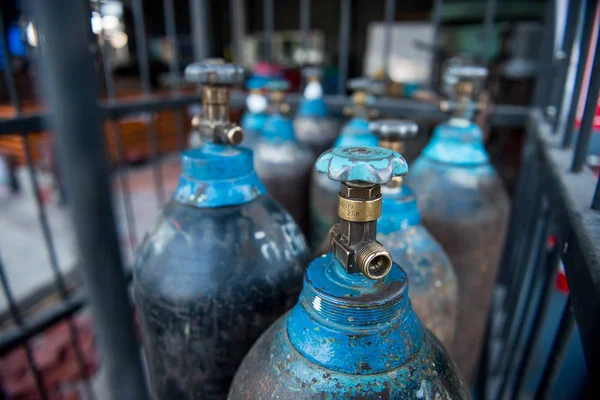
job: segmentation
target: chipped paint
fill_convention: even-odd
[[[133,269],[133,291],[139,318],[152,391],[156,398],[197,399],[224,399],[231,380],[244,355],[264,330],[295,303],[301,287],[303,270],[309,255],[304,237],[288,213],[268,195],[264,195],[259,186],[254,188],[253,200],[225,207],[201,207],[174,199],[169,202],[140,246]],[[196,164],[184,179],[189,181],[194,174],[196,183],[205,185],[209,199],[212,181],[205,180],[207,171]],[[239,182],[229,169],[217,170],[215,175]],[[218,151],[237,158],[238,149],[222,149]],[[235,195],[225,195],[226,199],[236,199]],[[241,155],[251,151],[243,149]]]
[[[459,329],[449,350],[464,375],[469,381],[473,379],[485,331],[490,303],[506,232],[509,210],[508,197],[500,179],[491,165],[484,147],[480,129],[472,122],[467,128],[447,123],[437,127],[434,136],[420,157],[416,160],[406,181],[416,193],[424,225],[441,244],[451,261],[458,279],[458,316],[457,325]]]
[[[321,399],[413,399],[421,387],[441,399],[469,399],[470,395],[440,343],[421,323],[411,309],[407,292],[406,275],[396,264],[392,272],[379,282],[358,275],[346,274],[331,253],[313,260],[305,276],[303,291],[297,304],[290,312],[282,317],[263,334],[243,361],[232,384],[228,399],[235,400],[251,398]]]

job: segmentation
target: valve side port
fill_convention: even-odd
[[[359,249],[357,253],[356,260],[358,269],[367,277],[375,280],[383,278],[390,272],[392,265],[392,259],[389,253],[382,245],[377,242],[372,242],[366,244]]]

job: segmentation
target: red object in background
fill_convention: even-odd
[[[258,62],[255,66],[253,72],[255,75],[268,78],[278,78],[283,77],[283,72],[280,66],[276,64],[272,64],[265,62]]]
[[[594,120],[592,130],[596,132],[596,131],[600,131],[600,99],[599,97],[597,104],[597,106]],[[578,115],[576,119],[575,124],[576,128],[579,129],[581,125],[582,121],[582,115]]]
[[[78,338],[83,366],[81,366],[72,343],[70,328],[66,321],[60,322],[29,341],[31,352],[42,378],[44,388],[48,394],[48,398],[54,400],[79,400],[79,393],[77,389],[77,383],[93,377],[99,368],[99,356],[95,343],[95,336],[90,315],[79,315],[72,319]],[[20,346],[0,359],[0,383],[7,399],[39,399],[35,378],[30,368],[25,349]]]
[[[561,264],[557,273],[555,284],[555,288],[560,292],[565,295],[567,295],[570,293],[567,280],[565,273],[564,268]]]

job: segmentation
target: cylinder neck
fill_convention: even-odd
[[[420,348],[424,333],[423,327],[412,310],[408,296],[408,283],[406,275],[398,265],[394,265],[391,272],[380,280],[369,279],[361,274],[348,274],[339,262],[330,253],[314,260],[309,266],[305,275],[304,286],[297,304],[292,310],[286,324],[288,336],[293,346],[308,359],[326,368],[349,374],[375,374],[395,369],[406,363]]]
[[[229,88],[220,86],[205,85],[202,89],[202,99],[203,115],[204,119],[213,121],[230,122],[229,109],[229,96],[230,98]]]

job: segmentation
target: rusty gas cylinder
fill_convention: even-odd
[[[260,137],[254,146],[256,172],[266,188],[268,193],[289,211],[296,222],[305,232],[308,227],[308,200],[310,173],[316,157],[308,147],[299,142],[296,138],[292,121],[286,115],[289,111],[289,107],[284,101],[284,94],[289,85],[286,80],[272,80],[265,85],[271,97],[270,114],[264,125]]]
[[[245,358],[236,374],[229,393],[230,400],[271,398],[288,399],[375,399],[379,398],[392,399],[424,398],[439,399],[469,399],[469,393],[442,345],[421,322],[410,306],[407,275],[392,259],[386,248],[376,240],[377,221],[381,213],[381,185],[389,183],[393,178],[407,173],[408,167],[402,156],[391,150],[378,147],[339,147],[322,154],[316,162],[317,170],[340,182],[338,211],[341,222],[333,227],[331,236],[333,252],[314,259],[305,273],[304,286],[297,304],[290,312],[282,317],[262,335]]]
[[[456,327],[458,292],[457,279],[449,259],[440,245],[422,224],[417,200],[413,191],[403,182],[401,177],[397,177],[390,183],[382,186],[383,198],[382,213],[378,224],[377,237],[390,253],[395,261],[399,263],[408,276],[411,288],[410,295],[412,305],[421,320],[447,348],[452,344]],[[418,132],[418,125],[412,121],[398,120],[378,120],[370,124],[370,130],[380,138],[380,146],[402,153],[405,140],[414,138]]]
[[[378,146],[378,137],[369,130],[369,118],[376,116],[376,111],[369,107],[374,104],[377,95],[385,93],[385,84],[381,81],[369,78],[362,77],[350,80],[347,86],[353,93],[352,97],[353,105],[344,109],[344,114],[352,118],[344,126],[335,142],[333,147],[348,146]],[[337,194],[339,190],[339,184],[335,181],[330,180],[326,175],[313,171],[310,190],[310,230],[309,240],[313,248],[318,249],[323,243],[331,226],[338,220],[337,213]]]
[[[309,147],[314,154],[319,154],[331,147],[338,134],[339,124],[338,120],[331,115],[325,102],[323,95],[323,89],[320,81],[323,75],[323,68],[313,67],[307,67],[303,69],[303,75],[307,82],[294,123],[294,127],[299,141]]]
[[[443,247],[451,260],[458,278],[459,292],[457,331],[453,344],[449,349],[465,378],[471,381],[474,376],[484,336],[492,294],[505,238],[509,208],[508,198],[502,183],[490,162],[484,146],[481,129],[470,120],[478,106],[472,99],[480,82],[486,73],[485,67],[453,66],[448,73],[456,76],[456,99],[443,103],[444,109],[454,109],[451,120],[436,127],[432,138],[412,167],[411,173],[406,182],[416,193],[424,224]]]
[[[229,87],[242,79],[243,70],[236,65],[195,63],[185,69],[186,78],[193,83],[202,84],[203,114],[195,126],[204,141],[201,147],[184,152],[181,157],[182,173],[173,197],[160,214],[139,248],[133,270],[133,287],[148,368],[151,391],[154,399],[221,399],[225,397],[233,376],[244,355],[264,330],[296,302],[308,253],[304,237],[290,215],[267,194],[253,167],[253,155],[251,149],[235,146],[243,140],[241,129],[229,121]]]

